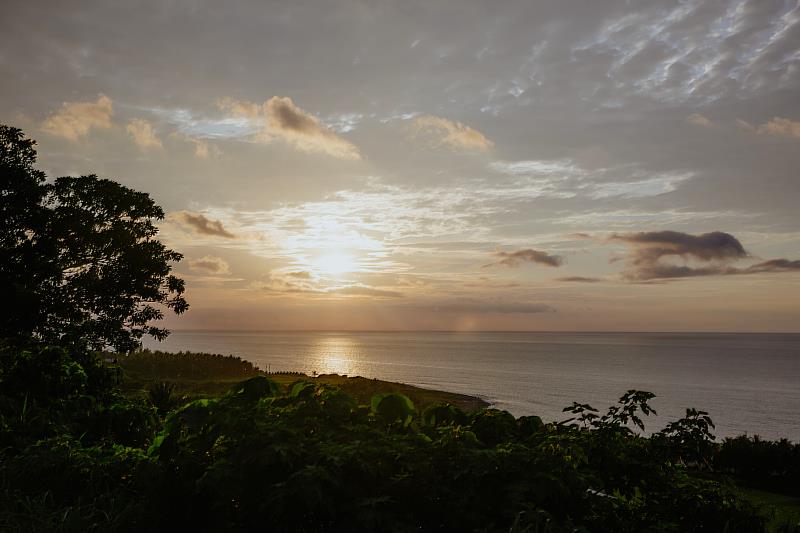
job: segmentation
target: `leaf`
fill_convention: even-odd
[[[398,393],[386,393],[373,396],[371,402],[371,409],[374,414],[388,424],[393,424],[397,423],[403,427],[407,427],[411,422],[416,412],[413,402],[405,395]]]

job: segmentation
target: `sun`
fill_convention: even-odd
[[[354,271],[358,269],[358,265],[354,256],[343,252],[331,252],[316,257],[311,260],[312,268],[318,273],[331,276],[340,276]]]

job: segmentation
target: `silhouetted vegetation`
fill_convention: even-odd
[[[781,492],[800,497],[800,443],[792,443],[785,439],[774,441],[763,440],[758,437],[738,436],[740,437],[725,439],[714,456],[714,467],[718,470],[734,476],[750,487]]]
[[[127,372],[150,378],[174,380],[204,380],[233,378],[241,380],[262,373],[255,365],[238,357],[215,354],[184,352],[174,353],[146,350],[139,350],[120,360],[121,367]]]
[[[115,182],[95,176],[61,177],[47,183],[44,173],[34,168],[36,159],[35,142],[26,138],[19,129],[0,124],[0,302],[0,338],[21,342],[33,340],[57,345],[85,345],[95,349],[111,348],[124,353],[138,347],[143,334],[163,339],[169,332],[151,324],[162,317],[164,307],[180,314],[189,307],[183,297],[184,285],[182,280],[170,274],[170,263],[181,259],[181,254],[168,249],[155,238],[158,231],[152,221],[164,218],[163,210],[145,193],[134,191]]]
[[[361,404],[334,386],[301,380],[283,386],[264,376],[251,377],[217,398],[195,400],[171,410],[163,420],[149,401],[122,397],[111,387],[81,411],[73,408],[86,400],[88,381],[75,380],[75,364],[58,348],[2,359],[18,370],[17,360],[59,361],[41,382],[34,397],[8,385],[7,376],[19,376],[4,363],[2,377],[4,447],[0,478],[0,528],[11,530],[128,531],[160,524],[162,529],[251,530],[267,524],[275,531],[373,530],[588,531],[764,531],[765,518],[741,496],[732,483],[695,474],[684,462],[675,428],[646,439],[628,427],[642,425],[652,394],[630,391],[605,413],[594,418],[573,406],[568,409],[578,417],[561,423],[544,423],[537,417],[516,417],[491,408],[469,413],[441,403],[419,411],[410,399],[394,392],[375,396],[369,404]],[[88,366],[114,376],[117,372],[88,357]],[[30,418],[51,420],[54,426],[30,423]],[[171,389],[153,395],[160,399],[171,396]]]
[[[49,186],[34,168],[33,144],[16,129],[0,129],[2,212],[0,271],[5,306],[0,335],[0,531],[112,532],[117,531],[511,531],[515,532],[766,531],[768,516],[749,502],[732,480],[790,492],[797,486],[797,445],[740,438],[715,444],[709,414],[694,410],[649,438],[641,436],[653,394],[632,389],[604,413],[579,402],[565,409],[572,417],[558,424],[487,408],[466,411],[451,403],[430,403],[436,392],[360,378],[321,376],[311,380],[295,375],[266,376],[250,363],[234,357],[141,351],[125,355],[145,333],[159,338],[168,332],[147,325],[161,314],[152,304],[163,304],[179,313],[186,308],[182,282],[169,275],[169,262],[180,257],[157,242],[151,220],[163,215],[147,196],[95,177],[63,178]],[[782,532],[800,531],[788,513],[772,525]],[[112,354],[93,351],[109,347],[118,350]],[[461,405],[476,405],[455,394]]]

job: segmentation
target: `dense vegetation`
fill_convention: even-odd
[[[275,531],[406,530],[522,531],[765,531],[766,517],[743,497],[728,475],[775,489],[776,478],[790,491],[797,485],[798,446],[741,438],[713,444],[708,416],[696,411],[648,439],[631,429],[645,423],[652,394],[630,391],[604,414],[579,403],[567,408],[573,419],[562,423],[544,423],[537,417],[519,417],[490,408],[468,413],[448,404],[431,405],[419,411],[407,397],[393,392],[374,396],[369,404],[359,403],[339,388],[307,378],[283,385],[259,374],[235,385],[220,397],[194,400],[164,409],[153,394],[122,394],[114,385],[121,378],[119,365],[105,365],[94,355],[39,345],[25,349],[6,347],[0,352],[0,531],[133,531],[145,528],[246,531],[265,527]],[[239,359],[208,356],[183,356],[194,373],[215,367],[249,372]],[[173,356],[162,355],[166,367],[176,364]],[[770,469],[758,468],[777,458]]]
[[[163,338],[168,332],[153,325],[165,308],[181,314],[186,308],[182,281],[170,274],[170,263],[181,257],[158,242],[153,222],[164,215],[147,195],[92,176],[57,179],[50,184],[34,167],[34,144],[14,128],[0,126],[0,377],[0,531],[89,532],[159,530],[182,531],[512,531],[516,532],[765,531],[768,517],[748,501],[732,480],[791,494],[800,486],[797,444],[741,438],[715,445],[709,415],[696,409],[647,439],[638,433],[650,412],[651,393],[630,390],[604,414],[579,402],[565,409],[572,417],[562,423],[545,423],[536,416],[519,417],[453,396],[454,403],[433,403],[436,394],[397,384],[336,376],[267,376],[242,359],[209,355],[135,351],[143,334]],[[777,526],[781,532],[800,531],[787,514]]]

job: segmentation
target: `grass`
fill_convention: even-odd
[[[475,411],[490,404],[474,396],[426,389],[409,385],[360,377],[350,377],[333,374],[311,377],[301,373],[275,373],[267,374],[251,363],[238,357],[215,354],[186,352],[174,353],[144,350],[117,359],[123,375],[121,389],[131,395],[145,394],[152,385],[166,382],[174,385],[174,394],[189,399],[220,396],[237,383],[257,375],[266,375],[282,385],[287,385],[301,379],[338,386],[361,403],[368,404],[374,394],[389,392],[399,392],[409,397],[420,410],[433,403],[450,403],[468,412]]]
[[[757,507],[761,509],[763,514],[769,518],[767,531],[777,533],[781,531],[780,527],[789,525],[800,526],[800,497],[779,494],[751,488],[739,487],[740,495],[748,500]]]

